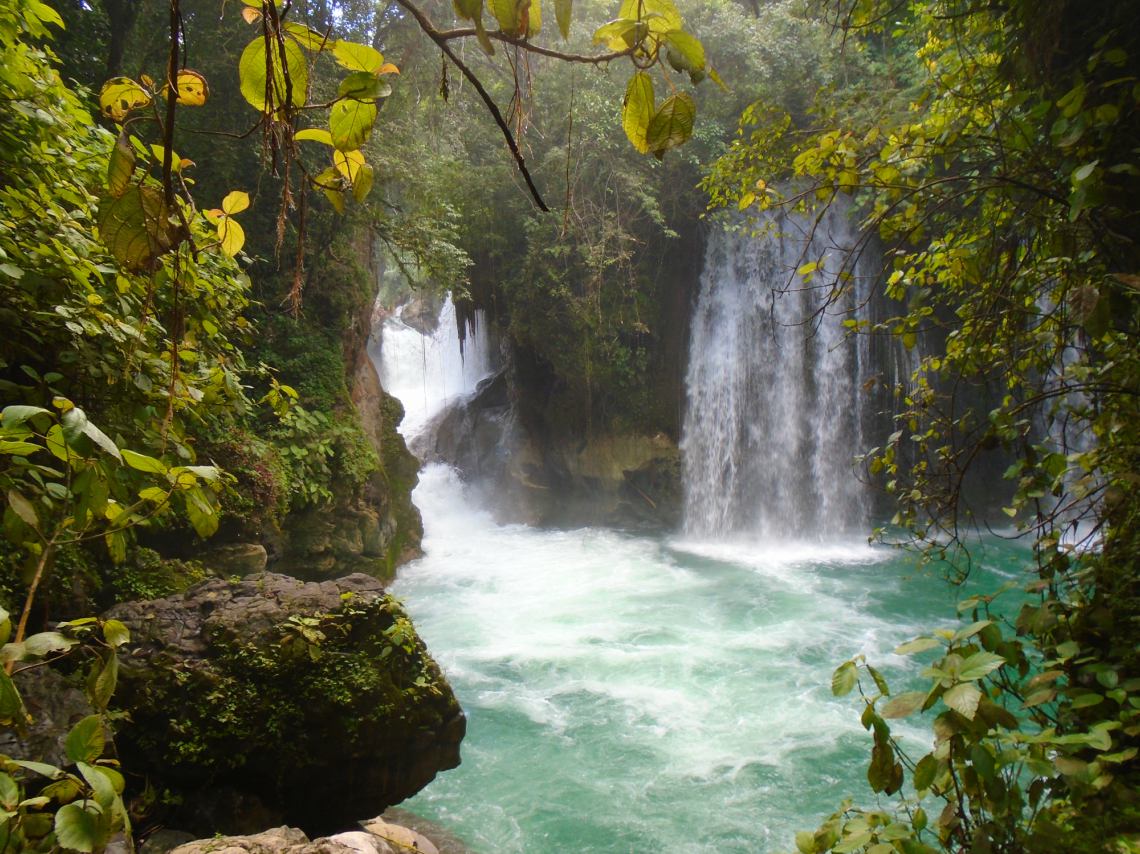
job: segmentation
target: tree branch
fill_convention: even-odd
[[[426,15],[409,0],[397,0],[397,3],[411,14],[424,33],[435,42],[440,49],[462,73],[475,89],[499,127],[533,198],[537,207],[546,213],[550,210],[538,191],[528,170],[515,138],[501,112],[479,79],[461,59],[454,53],[449,44],[449,37],[434,26]],[[475,31],[471,29],[470,34],[474,35]]]

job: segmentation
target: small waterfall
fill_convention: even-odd
[[[405,305],[400,306],[391,317],[386,318],[370,344],[369,351],[385,390],[400,400],[406,412],[399,431],[409,439],[419,434],[434,417],[455,400],[474,391],[479,381],[495,371],[492,349],[489,344],[483,312],[477,310],[474,330],[470,330],[462,347],[458,336],[455,307],[449,295],[443,302],[434,329],[427,333],[404,322]]]
[[[691,335],[686,410],[682,442],[686,533],[698,537],[737,535],[779,539],[815,540],[864,531],[868,516],[868,499],[854,470],[853,457],[862,450],[867,395],[860,388],[871,374],[872,346],[866,336],[849,336],[841,321],[866,302],[872,279],[860,263],[851,268],[848,253],[859,244],[859,235],[841,210],[831,209],[820,220],[792,214],[770,213],[767,232],[758,238],[724,232],[710,236]],[[841,269],[853,274],[840,296],[828,302]],[[796,271],[810,261],[818,265],[809,282]]]

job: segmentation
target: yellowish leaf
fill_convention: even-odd
[[[333,163],[338,172],[350,181],[354,181],[357,173],[365,163],[365,158],[360,149],[346,152],[335,151],[333,155]]]
[[[242,18],[249,24],[256,24],[261,18],[261,14],[260,10],[248,6],[242,9]]]
[[[227,194],[224,198],[221,205],[223,213],[227,215],[233,215],[241,212],[245,210],[249,207],[249,196],[247,192],[234,190]]]
[[[241,226],[229,216],[223,216],[219,222],[217,227],[221,250],[228,256],[234,257],[241,249],[245,241],[245,233]]]
[[[187,106],[201,106],[205,104],[209,94],[208,84],[204,76],[192,70],[184,69],[179,71],[176,79],[177,89],[177,103]]]
[[[104,83],[99,96],[100,109],[103,115],[117,122],[121,122],[133,110],[142,108],[150,104],[151,98],[148,92],[138,83],[130,78],[124,77],[114,77]]]

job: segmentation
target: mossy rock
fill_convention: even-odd
[[[157,791],[169,790],[180,802],[167,822],[201,832],[244,832],[241,815],[228,815],[213,794],[223,790],[234,805],[254,799],[280,818],[313,834],[343,827],[414,795],[441,770],[457,766],[466,721],[451,690],[398,603],[373,578],[359,574],[317,584],[267,572],[232,583],[219,579],[207,581],[176,597],[117,606],[109,614],[129,625],[134,643],[122,669],[117,700],[131,716],[117,736],[125,767],[147,776]]]

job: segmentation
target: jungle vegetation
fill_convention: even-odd
[[[269,3],[2,0],[0,23],[0,494],[4,503],[1,590],[5,671],[0,677],[0,722],[17,727],[24,716],[13,672],[63,656],[84,657],[96,714],[71,731],[66,771],[14,757],[0,774],[3,837],[12,849],[96,851],[129,820],[123,778],[103,741],[101,716],[111,704],[123,627],[85,616],[119,599],[168,593],[195,579],[195,538],[257,531],[346,490],[361,492],[383,465],[351,416],[343,348],[359,345],[375,283],[363,260],[379,254],[416,286],[456,292],[469,308],[485,308],[550,377],[567,430],[676,430],[676,404],[659,381],[663,351],[683,345],[665,310],[667,262],[709,204],[747,212],[782,205],[810,211],[847,196],[884,252],[883,285],[901,308],[875,328],[851,321],[851,335],[895,336],[922,356],[888,444],[866,451],[867,475],[889,492],[898,512],[879,536],[917,550],[953,574],[967,573],[973,525],[962,489],[982,452],[999,446],[1011,455],[1008,515],[1034,547],[1024,580],[962,602],[963,628],[917,638],[899,651],[927,657],[925,689],[894,694],[871,662],[850,660],[835,670],[834,693],[860,692],[873,790],[898,799],[873,810],[847,802],[820,827],[795,839],[801,852],[1132,851],[1140,847],[1137,774],[1140,696],[1137,660],[1138,382],[1140,47],[1128,3],[1012,0],[760,0],[574,4],[509,2]],[[921,714],[932,723],[932,750],[910,757],[892,735],[891,721]]]

